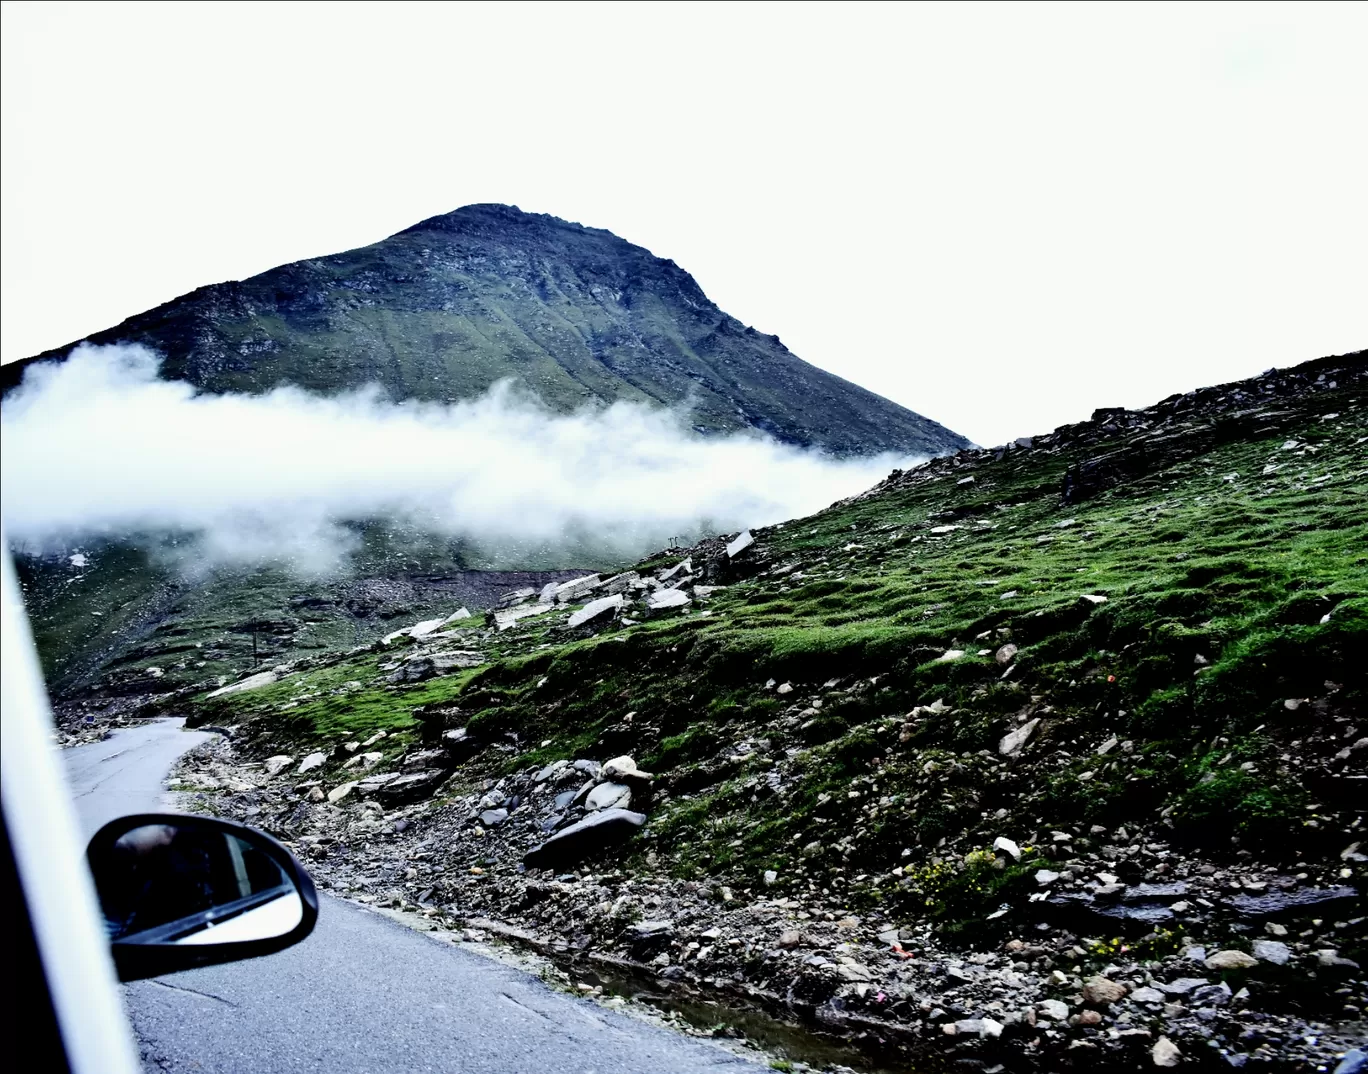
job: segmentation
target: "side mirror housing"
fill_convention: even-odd
[[[109,935],[113,959],[121,981],[130,981],[191,968],[271,954],[299,942],[311,932],[317,920],[318,900],[313,882],[294,856],[274,838],[247,826],[201,815],[139,814],[119,818],[103,826],[89,842],[87,857]]]

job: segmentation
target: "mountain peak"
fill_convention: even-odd
[[[434,216],[368,247],[281,266],[248,279],[204,287],[87,338],[90,343],[140,342],[163,354],[163,376],[188,381],[207,391],[263,391],[285,383],[328,394],[378,383],[394,398],[452,402],[478,396],[499,380],[512,379],[560,413],[621,400],[687,409],[695,429],[711,435],[758,429],[788,442],[848,455],[884,452],[933,455],[965,448],[969,442],[947,428],[797,358],[774,336],[760,333],[719,310],[685,269],[607,231],[498,203],[483,203]],[[3,387],[8,391],[32,361],[65,357],[73,344],[3,368]]]

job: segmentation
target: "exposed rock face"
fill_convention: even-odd
[[[607,232],[502,205],[473,205],[427,220],[369,247],[283,266],[249,279],[204,287],[90,337],[90,342],[142,342],[165,356],[164,374],[212,392],[264,390],[287,383],[328,394],[377,382],[393,397],[450,402],[479,395],[501,378],[515,377],[557,410],[570,411],[589,403],[628,400],[659,406],[689,405],[694,424],[713,434],[756,428],[788,441],[852,455],[886,450],[934,455],[968,446],[963,436],[798,359],[775,337],[747,327],[716,308],[685,270]],[[17,383],[26,361],[3,366],[3,391]],[[69,345],[30,360],[65,356]]]

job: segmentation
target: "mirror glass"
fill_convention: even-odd
[[[111,941],[120,944],[216,944],[275,938],[290,933],[303,920],[303,903],[293,880],[265,850],[230,832],[186,818],[180,823],[156,823],[133,828],[111,843],[95,871],[95,881]]]

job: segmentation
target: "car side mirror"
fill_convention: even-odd
[[[291,853],[276,840],[250,827],[203,815],[139,814],[119,818],[99,829],[88,846],[87,857],[110,939],[114,963],[121,980],[130,981],[185,969],[270,954],[297,943],[311,933],[318,915],[318,898],[312,880]]]

